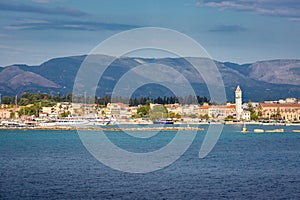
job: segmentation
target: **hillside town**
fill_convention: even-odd
[[[65,102],[58,102],[54,105],[43,106],[39,104],[40,108],[33,112],[29,112],[32,104],[24,106],[1,104],[0,115],[0,126],[6,126],[15,125],[22,126],[38,126],[47,124],[47,122],[55,122],[60,121],[69,122],[75,119],[81,119],[91,122],[95,125],[99,124],[104,125],[115,123],[134,124],[150,124],[158,122],[163,123],[210,123],[214,122],[229,123],[249,122],[258,123],[300,123],[300,101],[295,98],[280,99],[275,101],[255,102],[243,102],[241,89],[238,85],[235,92],[235,102],[224,105],[213,105],[208,103],[198,104],[190,104],[182,105],[178,103],[160,105],[162,104],[150,103],[146,105],[130,106],[123,103],[109,103],[105,106],[100,106],[96,104],[88,104]]]

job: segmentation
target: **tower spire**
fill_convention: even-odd
[[[236,116],[237,120],[240,120],[241,119],[241,115],[243,110],[242,109],[242,91],[239,85],[238,85],[235,92],[235,102],[236,112]]]

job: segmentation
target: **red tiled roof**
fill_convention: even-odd
[[[277,104],[273,103],[275,104],[270,103],[268,104],[259,104],[263,107],[293,107],[296,108],[294,107],[300,108],[300,104]]]
[[[208,105],[206,106],[200,106],[200,109],[208,109],[212,107]]]

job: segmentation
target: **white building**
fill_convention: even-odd
[[[251,120],[251,115],[250,111],[243,111],[241,117],[242,120],[249,121]]]

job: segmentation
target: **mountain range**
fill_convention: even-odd
[[[300,99],[300,60],[282,59],[277,60],[261,61],[258,62],[240,65],[235,63],[214,61],[222,76],[228,101],[234,101],[234,92],[238,84],[243,91],[243,101],[250,101],[276,100],[282,98],[294,97]],[[9,96],[20,95],[24,92],[56,94],[62,95],[72,92],[73,88],[74,80],[79,69],[86,56],[76,56],[56,58],[47,61],[37,66],[30,66],[22,64],[17,64],[4,67],[0,67],[0,94]],[[115,59],[113,63],[107,68],[97,88],[97,96],[110,95],[116,83],[126,72],[142,63],[163,64],[173,68],[189,80],[197,95],[210,97],[206,85],[202,78],[195,73],[188,62],[183,58],[144,58],[123,57]],[[140,88],[133,94],[136,96],[148,96],[152,97],[163,96],[169,96],[173,94],[167,89],[156,84],[150,84]],[[100,60],[112,58],[104,55],[97,55]],[[196,61],[201,61],[202,58],[191,58]],[[175,76],[173,84],[178,84]]]

